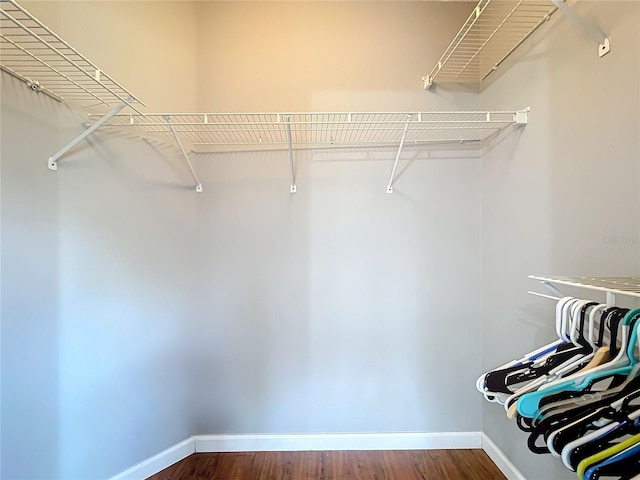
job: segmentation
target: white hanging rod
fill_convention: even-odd
[[[562,297],[551,295],[541,293],[533,291],[528,291],[527,293],[532,295],[556,301],[559,301]]]
[[[57,100],[73,101],[83,107],[93,107],[99,104],[112,106],[123,102],[145,104],[119,84],[14,0],[0,0],[0,68],[26,83],[35,91],[54,94]],[[131,106],[134,111],[139,112],[135,107]]]

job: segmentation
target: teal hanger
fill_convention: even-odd
[[[523,394],[517,401],[517,410],[520,415],[527,418],[534,418],[539,415],[539,411],[540,401],[545,397],[563,391],[579,391],[588,387],[590,383],[601,378],[618,374],[628,375],[634,366],[639,360],[634,357],[634,352],[638,339],[638,329],[640,326],[640,320],[635,324],[628,341],[626,351],[629,361],[628,365],[609,370],[601,370],[585,377],[568,380],[546,388],[543,387],[539,390]],[[640,314],[640,309],[636,309],[628,312],[625,316],[622,323],[624,328],[629,326],[634,318]],[[583,381],[577,385],[580,380]]]

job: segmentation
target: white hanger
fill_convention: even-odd
[[[556,303],[556,319],[555,326],[559,339],[551,343],[537,349],[525,355],[520,359],[511,361],[488,372],[483,373],[476,381],[476,387],[478,391],[482,393],[488,401],[503,403],[500,399],[500,396],[503,400],[508,396],[502,392],[491,392],[487,390],[484,382],[486,375],[492,371],[511,367],[520,363],[529,363],[531,358],[539,357],[533,364],[543,364],[548,355],[537,357],[544,352],[549,350],[549,355],[555,353],[555,349],[559,346],[570,341],[570,335],[565,318],[566,312],[562,309],[566,303],[572,300],[577,300],[572,297],[563,297]]]

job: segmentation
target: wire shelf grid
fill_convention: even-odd
[[[115,115],[104,125],[115,127],[137,127],[148,133],[170,136],[172,126],[177,134],[194,145],[286,145],[288,141],[287,125],[291,127],[291,143],[301,145],[334,145],[398,144],[407,125],[406,143],[456,143],[483,142],[516,122],[517,111],[469,111],[465,112],[372,112],[240,113]]]
[[[96,108],[101,110],[122,102],[144,104],[48,27],[31,14],[14,0],[0,0],[0,69],[26,83],[32,90],[43,93],[59,101],[64,101],[85,108]],[[135,106],[130,107],[139,113]]]
[[[528,277],[543,282],[582,288],[616,294],[635,297],[640,297],[640,277],[629,276],[627,277],[578,277],[556,276],[542,276],[532,275]]]
[[[429,74],[424,77],[428,89],[437,77],[441,82],[479,83],[498,67],[509,55],[541,26],[558,8],[548,0],[480,0],[459,31]]]

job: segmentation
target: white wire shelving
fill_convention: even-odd
[[[423,76],[424,88],[429,90],[435,81],[479,84],[494,71],[524,42],[559,10],[583,30],[586,36],[598,43],[598,54],[601,58],[610,51],[610,39],[590,21],[581,16],[564,0],[479,0],[475,7],[447,48],[430,72]]]
[[[115,115],[104,125],[115,127],[137,127],[150,134],[172,136],[172,128],[184,140],[195,146],[264,145],[288,145],[289,135],[293,145],[397,145],[405,133],[405,143],[482,143],[509,126],[526,123],[528,110],[515,111],[453,111],[408,113],[404,112],[240,113],[177,114]]]
[[[558,8],[549,0],[480,0],[429,74],[424,76],[425,88],[430,88],[434,81],[466,83],[479,83],[498,67],[505,59],[540,27]]]
[[[296,113],[162,113],[138,115],[130,114],[119,114],[111,116],[105,126],[140,129],[144,134],[172,138],[177,144],[196,181],[196,191],[203,190],[182,143],[187,142],[194,147],[203,146],[215,147],[234,146],[256,147],[271,145],[288,147],[291,180],[290,193],[296,193],[293,147],[302,145],[309,147],[346,145],[355,146],[377,145],[399,145],[387,187],[387,193],[392,193],[395,174],[402,149],[407,144],[483,144],[510,126],[527,124],[529,108],[517,111],[480,111],[402,112],[318,112]]]
[[[268,146],[288,148],[291,178],[290,193],[296,192],[293,146],[317,147],[326,146],[398,146],[386,191],[392,194],[395,174],[403,147],[407,144],[483,145],[508,127],[527,125],[528,109],[512,111],[373,112],[197,113],[143,113],[137,108],[142,102],[14,0],[0,0],[0,70],[24,82],[34,91],[88,110],[90,121],[87,129],[48,159],[48,168],[58,170],[58,160],[99,127],[135,128],[145,136],[163,137],[176,143],[194,179],[197,192],[202,191],[202,186],[184,145],[188,143],[194,153],[197,147],[217,149],[233,146],[260,148]],[[131,109],[127,114],[121,113],[126,106]]]
[[[615,305],[615,295],[640,298],[640,277],[629,276],[617,277],[579,277],[557,276],[548,276],[530,275],[529,278],[539,281],[544,286],[553,294],[548,295],[532,291],[527,293],[556,300],[564,296],[554,285],[574,287],[606,293],[608,305]]]
[[[99,111],[105,111],[119,104],[129,105],[134,110],[138,112],[135,103],[144,105],[140,100],[105,73],[98,67],[14,0],[0,0],[0,69],[5,72],[24,82],[34,91],[43,93],[60,102],[67,102],[83,108]]]

